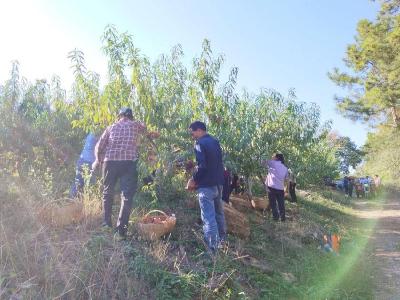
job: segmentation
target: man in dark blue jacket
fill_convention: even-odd
[[[192,136],[196,141],[194,150],[196,155],[197,167],[192,178],[188,181],[187,189],[192,190],[197,189],[201,211],[201,216],[203,223],[204,236],[205,242],[214,254],[220,242],[225,240],[226,236],[226,229],[222,201],[222,187],[224,180],[223,174],[224,170],[222,160],[222,151],[218,140],[208,134],[206,130],[206,126],[203,122],[195,121],[189,126],[189,130]]]

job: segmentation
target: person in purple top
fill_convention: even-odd
[[[273,218],[276,222],[280,218],[282,222],[285,221],[285,214],[284,191],[285,183],[288,179],[288,169],[284,163],[284,157],[282,153],[277,153],[273,155],[271,160],[264,161],[263,164],[268,170],[267,177],[265,183],[267,190],[270,206],[272,210]]]

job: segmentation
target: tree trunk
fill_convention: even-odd
[[[252,197],[252,183],[251,178],[250,176],[246,176],[247,185],[248,189],[248,193],[250,197],[251,199]]]
[[[262,175],[260,174],[257,175],[257,176],[260,181],[265,188],[265,181]]]
[[[398,128],[400,124],[400,118],[399,113],[394,105],[390,109],[394,125],[394,127]]]

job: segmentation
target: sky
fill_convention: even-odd
[[[335,67],[344,68],[343,58],[348,44],[353,42],[358,21],[363,18],[374,20],[379,7],[377,3],[367,0],[282,0],[278,1],[266,0],[243,1],[237,0],[154,0],[150,1],[122,0],[107,1],[79,0],[0,0],[0,84],[9,79],[12,59],[20,62],[20,73],[29,80],[48,78],[55,74],[61,77],[65,89],[69,90],[72,82],[71,64],[67,57],[68,52],[76,48],[84,51],[87,68],[100,74],[104,83],[106,79],[107,62],[101,50],[101,36],[107,24],[114,24],[120,32],[129,32],[133,37],[135,45],[153,62],[161,53],[167,53],[176,44],[182,45],[188,67],[193,57],[200,55],[203,38],[209,39],[214,53],[225,55],[225,76],[231,67],[239,67],[238,88],[256,93],[262,88],[272,88],[286,96],[289,89],[294,88],[299,101],[312,102],[320,105],[322,120],[333,120],[333,129],[342,135],[348,136],[360,146],[365,142],[369,127],[343,118],[335,110],[334,94],[345,96],[345,92],[328,79],[327,73]]]

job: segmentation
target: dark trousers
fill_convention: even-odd
[[[274,220],[278,220],[280,216],[281,221],[285,221],[285,210],[284,195],[284,191],[268,187],[268,193],[269,203],[272,211],[273,217]]]
[[[138,177],[137,168],[137,161],[106,161],[103,165],[103,201],[104,221],[107,225],[112,226],[111,217],[114,192],[115,186],[118,180],[120,180],[121,196],[121,206],[117,223],[117,229],[120,234],[126,234],[133,201],[134,194],[136,194]]]
[[[230,177],[226,178],[224,178],[224,182],[222,194],[222,200],[227,203],[229,203],[229,200],[231,192],[231,188],[229,183],[230,179]]]
[[[296,183],[293,182],[289,182],[289,192],[291,200],[291,202],[297,202],[297,199],[295,191]]]
[[[348,189],[348,193],[349,197],[352,197],[353,191],[353,185],[349,185]]]

